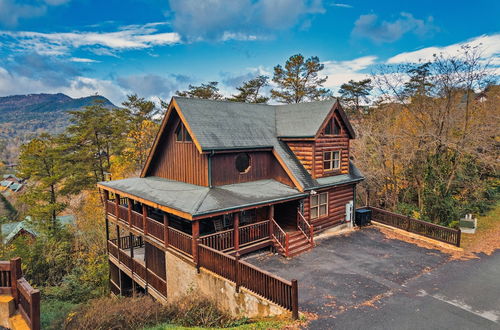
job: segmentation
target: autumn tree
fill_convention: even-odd
[[[299,103],[307,101],[314,101],[323,99],[329,97],[332,93],[327,89],[323,88],[323,84],[327,81],[327,76],[320,76],[319,73],[324,69],[324,65],[320,63],[319,58],[315,56],[305,59],[302,54],[297,54],[290,57],[286,62],[284,66],[278,65],[274,67],[273,82],[278,86],[271,90],[272,98],[279,102],[286,103]]]
[[[176,91],[176,95],[184,97],[206,99],[219,100],[223,99],[223,95],[219,93],[218,82],[212,81],[213,82],[203,83],[199,86],[189,85],[188,90],[182,91]]]
[[[62,193],[64,182],[66,175],[65,165],[62,160],[62,151],[56,138],[46,134],[43,134],[21,147],[21,151],[19,159],[19,175],[23,178],[28,179],[29,184],[24,192],[21,196],[21,200],[29,207],[28,212],[43,228],[54,229],[57,225],[56,220],[57,216],[66,206],[62,199]]]
[[[268,86],[268,76],[260,75],[250,80],[246,81],[240,86],[236,88],[239,92],[238,94],[234,95],[228,99],[229,101],[251,103],[267,103],[270,98],[261,94],[263,88]]]
[[[347,83],[342,84],[339,90],[342,100],[345,102],[349,109],[356,111],[360,111],[360,102],[369,102],[369,96],[373,87],[371,79],[366,79],[358,81],[351,80]]]
[[[498,172],[497,152],[494,140],[498,137],[499,116],[498,97],[493,89],[487,92],[481,92],[485,84],[493,79],[489,65],[482,58],[479,48],[465,46],[455,55],[437,55],[429,62],[385,67],[374,75],[373,80],[380,98],[375,108],[358,123],[359,139],[354,142],[353,153],[367,178],[367,185],[370,191],[370,202],[426,220],[445,225],[453,225],[465,213],[479,213],[485,211],[497,195],[494,179]]]

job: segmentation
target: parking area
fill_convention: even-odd
[[[313,329],[420,329],[448,328],[463,329],[500,329],[500,253],[467,261],[449,261],[449,256],[437,250],[427,249],[396,239],[388,239],[376,227],[368,227],[343,235],[326,238],[318,241],[314,249],[289,260],[269,253],[250,256],[246,260],[262,268],[288,279],[297,279],[299,284],[299,307],[302,312],[306,312],[311,320],[306,327]]]

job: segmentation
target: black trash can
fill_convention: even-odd
[[[358,226],[365,226],[371,223],[371,222],[372,211],[369,209],[362,208],[364,209],[360,209],[356,210],[355,215],[355,224]]]

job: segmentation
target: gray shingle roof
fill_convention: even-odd
[[[336,100],[326,100],[328,101],[323,101],[275,106],[276,118],[276,124],[277,136],[284,137],[314,137],[328,114],[335,104]]]
[[[281,105],[273,105],[253,104],[179,97],[174,97],[190,127],[195,138],[199,143],[203,151],[239,148],[251,148],[272,147],[283,160],[294,176],[305,189],[316,186],[316,184],[310,175],[304,168],[285,144],[279,140],[280,136],[308,137],[315,136],[321,125],[337,100],[332,100],[308,103]]]
[[[191,214],[193,216],[197,216],[209,214],[214,212],[230,210],[252,205],[256,205],[274,202],[284,199],[288,199],[299,198],[306,195],[293,188],[273,180],[262,180],[243,183],[220,186],[212,188],[194,185],[182,182],[170,180],[158,177],[146,177],[144,178],[131,178],[120,180],[104,182],[100,182],[101,185],[127,193],[131,195],[145,199],[157,204]]]

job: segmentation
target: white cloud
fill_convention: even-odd
[[[375,56],[366,56],[347,61],[326,61],[321,63],[325,65],[322,74],[329,76],[324,86],[331,89],[337,88],[344,83],[348,82],[350,80],[360,80],[368,78],[371,74],[360,72],[368,68],[376,63],[377,57]]]
[[[16,26],[21,18],[22,19],[42,16],[46,14],[47,10],[47,5],[52,6],[57,6],[69,2],[69,0],[48,0],[40,1],[37,3],[32,4],[28,4],[24,2],[16,0],[0,0],[0,24],[8,26]]]
[[[70,61],[80,63],[95,63],[99,62],[99,61],[91,59],[85,58],[72,57],[71,59],[70,57]]]
[[[23,50],[31,50],[43,55],[66,55],[70,50],[82,47],[95,47],[118,51],[122,50],[150,48],[156,46],[172,45],[180,42],[180,36],[174,32],[167,32],[159,33],[157,28],[150,24],[142,26],[133,26],[125,27],[118,31],[114,32],[86,32],[84,31],[64,33],[45,33],[26,31],[0,31],[0,37],[9,38],[14,40],[13,47]]]
[[[374,14],[362,15],[356,20],[352,35],[356,37],[368,38],[377,43],[392,42],[399,40],[404,34],[412,33],[422,37],[428,35],[437,30],[433,23],[433,17],[430,16],[424,20],[415,18],[411,13],[402,12],[398,18],[394,21],[380,21],[378,16]]]
[[[241,40],[256,40],[276,30],[282,30],[290,28],[298,24],[301,18],[306,18],[311,15],[325,13],[321,0],[209,0],[205,1],[193,0],[169,0],[173,27],[184,37],[191,41],[196,41],[205,39],[223,41],[232,39]]]
[[[353,6],[348,4],[342,3],[330,3],[329,5],[334,7],[347,8],[353,8]]]
[[[433,55],[442,53],[449,55],[456,55],[463,45],[478,46],[482,49],[482,57],[492,59],[492,65],[498,65],[500,61],[500,34],[495,34],[493,35],[484,35],[470,39],[466,41],[442,47],[436,47],[438,46],[424,48],[413,52],[405,52],[392,57],[387,60],[387,64],[394,64],[411,62],[416,63],[420,61],[429,61],[433,59]]]

